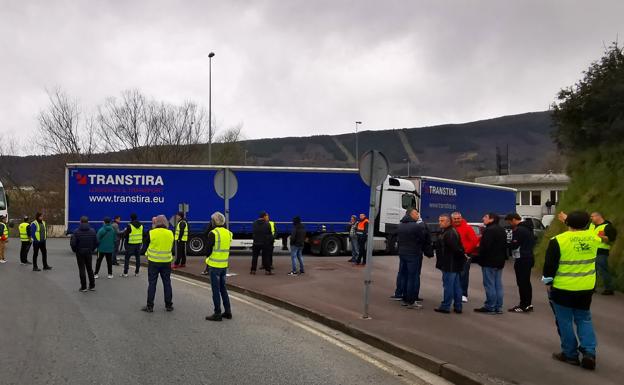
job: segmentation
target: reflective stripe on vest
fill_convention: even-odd
[[[143,225],[139,226],[141,227],[136,228],[131,224],[129,224],[131,231],[129,235],[128,242],[128,244],[141,244],[143,241]]]
[[[40,226],[39,222],[35,220],[31,223],[35,224],[36,230],[34,235],[34,239],[39,242],[44,241],[47,239],[47,229],[45,221],[42,221],[41,226]],[[43,232],[43,239],[41,239],[41,236]]]
[[[596,226],[592,223],[591,224],[590,223],[589,230],[593,231],[597,236],[602,230],[603,233],[608,223],[603,223],[603,224]],[[601,242],[598,248],[603,249],[609,250],[611,247],[610,243],[605,243],[601,241]]]
[[[272,235],[274,236],[276,231],[275,227],[275,223],[273,221],[269,221],[269,223],[271,230]]]
[[[218,268],[227,268],[228,266],[230,247],[233,234],[228,230],[223,227],[217,227],[211,231],[215,238],[215,243],[211,255],[206,258],[205,262],[208,266]]]
[[[572,291],[593,290],[596,282],[596,273],[595,266],[596,254],[600,239],[598,238],[593,230],[584,230],[582,231],[568,231],[559,235],[554,238],[559,245],[560,251],[560,259],[558,269],[555,275],[553,283],[553,287],[558,289]]]
[[[160,228],[157,228],[150,230],[149,235],[150,239],[150,243],[147,250],[146,255],[149,261],[161,263],[173,262],[172,250],[174,239],[174,234],[168,229]]]
[[[182,235],[182,239],[181,240],[185,242],[188,240],[188,224],[186,221],[182,220],[181,221],[177,223],[175,231],[175,240],[178,240],[179,238],[180,229],[180,225],[183,221],[186,225],[184,231]]]
[[[31,237],[28,236],[28,230],[29,224],[25,222],[24,222],[19,225],[19,229],[20,239],[22,242],[29,242],[31,241]]]

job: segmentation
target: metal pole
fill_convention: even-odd
[[[376,192],[377,187],[372,182],[370,188],[369,213],[369,217],[366,253],[366,267],[364,283],[364,309],[363,318],[366,319],[370,318],[369,313],[369,306],[370,286],[372,283],[371,279],[372,273],[372,250],[374,238],[375,220],[375,214]],[[375,165],[375,153],[371,158],[371,168],[370,180],[373,181],[373,172]]]
[[[229,216],[229,199],[228,184],[229,180],[228,175],[229,174],[228,169],[224,169],[224,198],[225,210],[224,208],[225,213],[226,229],[230,230],[229,229],[229,223],[230,225]]]
[[[355,160],[355,167],[358,168],[359,166],[359,150],[358,131],[358,125],[361,124],[361,121],[356,121],[355,124],[355,152],[354,156]]]
[[[208,164],[211,165],[212,163],[212,151],[211,147],[212,143],[212,129],[211,108],[211,104],[212,106],[211,99],[211,66],[212,58],[215,54],[211,51],[208,56],[209,58],[209,135],[208,158]]]
[[[410,176],[410,161],[408,158],[407,163],[407,172],[409,178]]]

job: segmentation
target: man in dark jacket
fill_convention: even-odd
[[[76,253],[76,257],[78,266],[81,285],[79,291],[82,292],[87,292],[85,269],[89,280],[89,286],[88,290],[93,291],[95,290],[95,280],[92,265],[92,254],[96,249],[98,244],[95,230],[89,225],[88,219],[85,215],[80,218],[80,227],[71,235],[70,244],[72,251]]]
[[[288,274],[292,276],[305,273],[304,268],[302,253],[304,245],[306,234],[306,230],[304,225],[303,225],[300,216],[293,217],[293,228],[291,234],[290,240],[291,246],[291,255],[292,271]],[[297,260],[299,263],[299,272],[297,272]]]
[[[533,248],[535,247],[536,239],[533,230],[533,226],[530,220],[523,221],[519,214],[515,213],[507,214],[505,219],[512,227],[513,235],[511,247],[514,260],[514,268],[520,299],[520,304],[511,308],[508,311],[518,313],[529,312],[533,311],[532,299],[531,270],[534,265],[534,259]]]
[[[417,301],[420,287],[420,276],[422,264],[423,253],[429,257],[433,257],[430,234],[422,221],[419,221],[420,217],[418,210],[414,209],[409,209],[404,217],[400,222],[397,233],[398,237],[398,248],[400,261],[399,270],[399,282],[398,287],[404,288],[403,301],[402,305],[412,309],[414,308],[419,309],[423,306]]]
[[[460,236],[452,225],[451,219],[450,215],[444,214],[439,217],[439,224],[441,232],[436,243],[436,268],[442,271],[443,289],[444,289],[443,300],[438,308],[433,309],[437,312],[448,314],[452,304],[455,313],[462,314],[462,289],[460,279],[460,275],[463,270],[466,260],[465,253],[460,240]]]
[[[253,234],[252,257],[252,264],[250,274],[256,274],[257,266],[257,261],[260,254],[262,254],[262,265],[265,270],[265,275],[272,275],[271,269],[272,269],[270,258],[270,253],[273,248],[274,239],[271,227],[268,221],[268,215],[265,211],[261,212],[259,217],[253,224],[252,230]]]
[[[507,253],[507,235],[504,229],[498,224],[500,219],[498,215],[494,213],[488,213],[483,218],[483,222],[486,227],[481,238],[478,259],[478,263],[482,267],[483,283],[486,294],[486,299],[483,307],[474,309],[475,312],[491,314],[503,314],[502,308],[503,304],[503,294],[502,275]]]

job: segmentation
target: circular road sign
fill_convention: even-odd
[[[380,152],[376,150],[370,150],[363,155],[360,159],[359,166],[359,174],[366,185],[371,186],[379,186],[384,182],[389,173],[389,164],[387,158]]]
[[[217,194],[223,199],[230,199],[236,194],[238,187],[238,183],[236,175],[229,169],[223,169],[218,171],[215,175],[214,180],[214,187]]]

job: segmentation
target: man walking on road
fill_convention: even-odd
[[[442,231],[436,243],[436,268],[442,271],[443,288],[444,288],[443,300],[438,308],[435,308],[434,311],[448,315],[452,304],[455,313],[462,314],[462,294],[460,278],[460,274],[463,270],[466,259],[464,250],[461,243],[459,235],[452,225],[450,216],[446,214],[439,216],[439,226]]]
[[[174,269],[180,267],[186,267],[186,246],[188,239],[188,223],[183,212],[178,212],[176,216],[175,238],[176,244],[176,259],[173,266]]]
[[[302,254],[305,242],[306,232],[305,226],[303,224],[300,217],[298,216],[293,218],[293,226],[290,238],[291,246],[291,263],[292,267],[291,271],[288,275],[294,276],[305,273]],[[297,272],[297,261],[299,264],[299,269]]]
[[[262,265],[265,270],[265,275],[272,275],[271,268],[272,270],[269,251],[272,251],[273,245],[273,234],[268,219],[267,212],[261,212],[259,217],[253,224],[252,266],[249,274],[256,275],[258,256],[262,253]]]
[[[18,226],[21,244],[20,253],[20,265],[29,265],[32,263],[28,261],[28,255],[32,242],[31,234],[30,230],[29,217],[24,215],[22,223]]]
[[[140,310],[151,313],[153,312],[154,302],[158,278],[159,274],[163,282],[163,288],[166,311],[173,311],[171,277],[171,263],[173,260],[172,250],[174,241],[174,235],[172,231],[168,229],[168,221],[164,215],[159,215],[153,219],[153,228],[149,231],[147,243],[148,247],[146,253],[148,260],[148,282],[147,305]]]
[[[608,260],[610,249],[616,239],[617,233],[616,229],[610,222],[605,220],[602,214],[598,212],[593,212],[591,215],[591,222],[589,229],[593,231],[601,239],[601,243],[597,249],[596,264],[598,275],[602,280],[604,284],[604,290],[601,295],[614,295],[612,278],[609,272]]]
[[[420,277],[423,257],[423,253],[429,257],[433,257],[430,234],[422,221],[419,222],[420,216],[418,210],[414,209],[409,209],[401,220],[398,229],[398,248],[400,261],[399,272],[399,276],[402,281],[399,286],[404,289],[403,301],[402,305],[410,309],[414,308],[418,309],[422,308],[422,304],[417,301],[419,296],[420,284]]]
[[[140,264],[140,256],[142,248],[143,238],[143,224],[137,219],[137,215],[133,213],[130,217],[131,221],[126,228],[124,232],[124,236],[127,240],[123,273],[120,275],[127,278],[128,274],[130,258],[134,255],[136,260],[135,271],[135,276],[139,276]]]
[[[568,227],[567,231],[551,239],[548,245],[546,253],[542,280],[547,285],[550,302],[554,312],[558,331],[561,342],[561,352],[551,355],[554,359],[591,370],[595,370],[596,362],[596,339],[592,321],[590,308],[596,280],[596,255],[601,242],[593,229],[586,230],[590,217],[586,212],[576,211],[567,215],[563,214],[560,218],[564,220]],[[583,355],[579,362],[579,353]],[[574,328],[576,324],[576,335]]]
[[[229,259],[229,254],[231,242],[233,235],[229,230],[224,227],[225,223],[225,216],[219,212],[216,212],[210,217],[215,227],[210,233],[207,240],[207,245],[208,255],[205,261],[210,271],[210,278],[213,297],[214,313],[210,316],[205,317],[206,320],[213,321],[222,321],[223,318],[232,319],[231,306],[226,286],[226,277]],[[221,312],[221,299],[223,301],[224,313]]]
[[[115,241],[113,250],[111,258],[112,265],[119,265],[117,258],[117,253],[119,252],[120,248],[121,241],[123,238],[124,231],[120,229],[121,220],[121,216],[115,216],[113,221],[111,225],[115,233]]]
[[[357,224],[356,233],[358,240],[359,249],[357,258],[356,265],[365,266],[367,262],[366,259],[367,258],[366,253],[367,240],[369,228],[368,227],[369,221],[365,214],[361,213],[360,215],[360,219]]]
[[[498,215],[494,213],[488,213],[483,218],[483,222],[486,227],[481,238],[478,259],[478,263],[482,267],[483,283],[486,294],[486,299],[483,307],[474,309],[475,312],[491,314],[503,314],[502,310],[504,293],[502,282],[502,274],[506,259],[507,245],[507,236],[505,230],[498,224],[500,219]]]
[[[5,252],[7,242],[8,244],[9,238],[9,234],[8,227],[6,223],[6,216],[0,216],[0,263],[4,264],[5,262],[6,264]]]
[[[35,217],[35,221],[32,222],[30,226],[30,232],[32,236],[33,240],[33,271],[42,271],[38,268],[37,259],[40,250],[42,256],[43,270],[50,270],[53,268],[48,265],[47,256],[46,239],[47,241],[47,228],[46,223],[43,219],[43,213],[37,212]]]
[[[462,288],[462,302],[468,302],[468,297],[469,277],[472,258],[477,252],[479,240],[475,233],[474,229],[467,223],[460,212],[453,212],[451,215],[453,226],[459,235],[463,247],[467,258],[463,271],[460,275],[460,279]]]
[[[92,268],[92,254],[96,249],[98,244],[95,230],[89,225],[88,219],[85,215],[80,218],[80,225],[71,236],[70,243],[71,249],[76,255],[81,285],[79,291],[82,292],[87,292],[85,269],[88,276],[89,284],[88,290],[93,291],[95,290],[95,283],[94,274]]]
[[[508,311],[518,313],[529,312],[533,311],[532,299],[531,270],[534,265],[534,259],[533,248],[535,247],[536,239],[533,230],[533,226],[530,220],[523,221],[519,214],[515,213],[507,214],[505,219],[512,227],[513,235],[511,248],[514,261],[514,268],[520,299],[520,304],[511,308]]]

